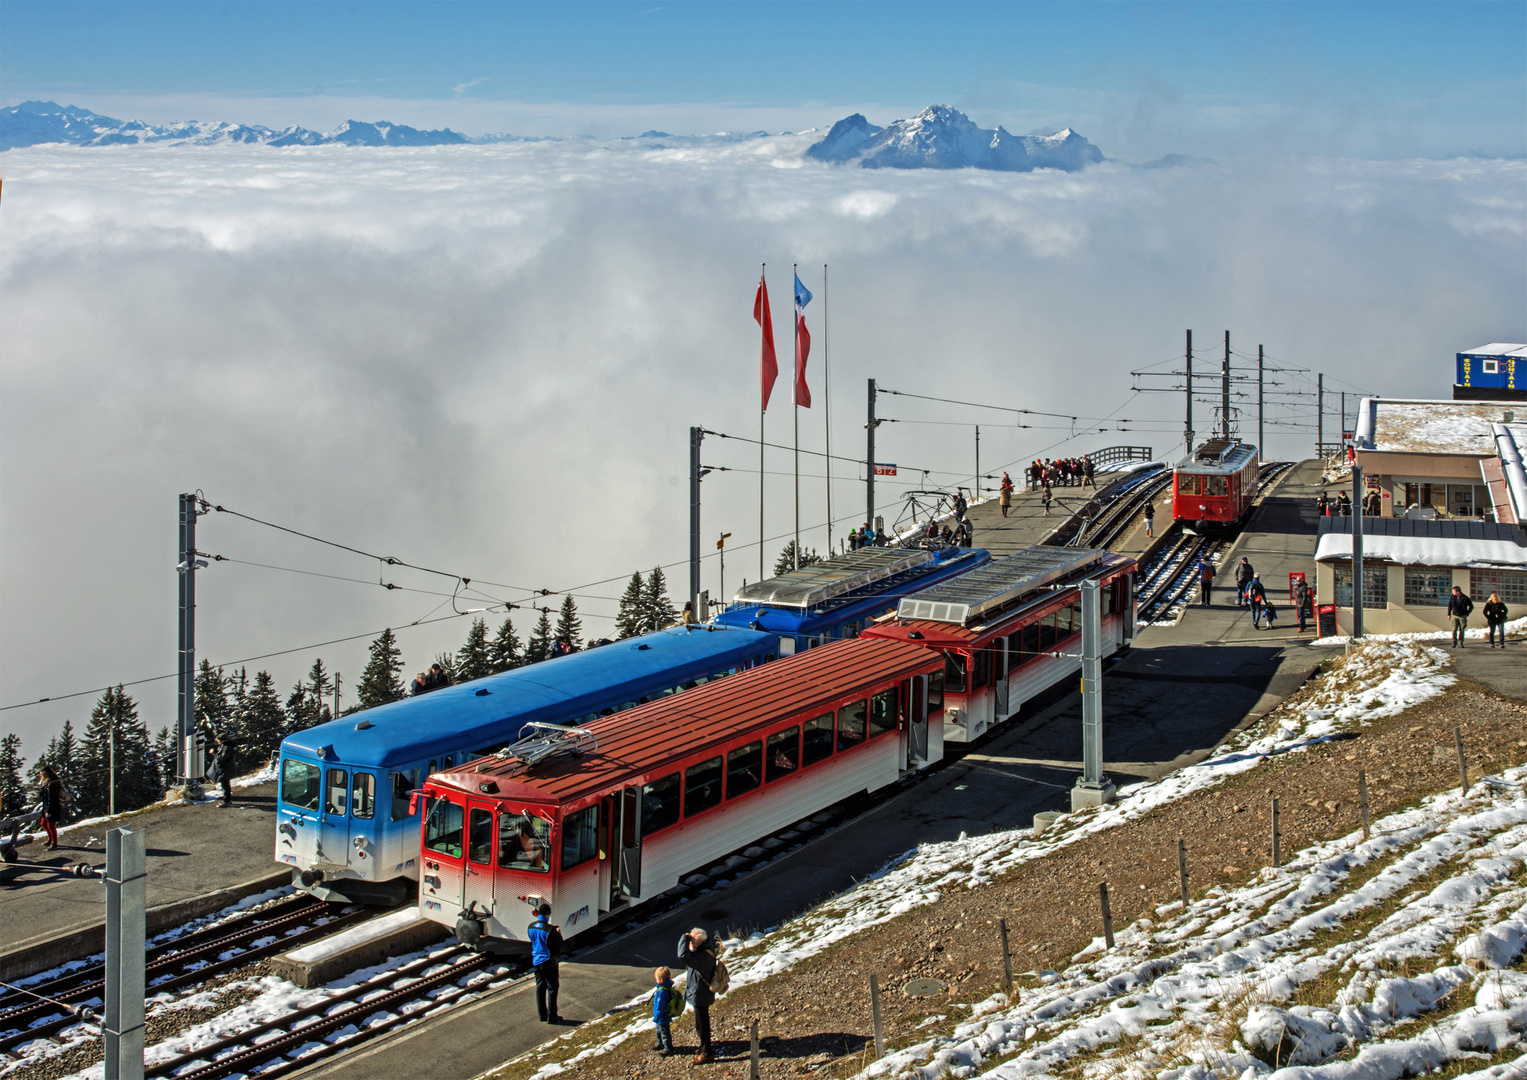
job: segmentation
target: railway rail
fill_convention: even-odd
[[[1110,548],[1133,523],[1138,513],[1164,489],[1171,483],[1171,471],[1162,468],[1138,471],[1139,480],[1124,487],[1118,492],[1116,498],[1100,511],[1098,516],[1082,528],[1078,542],[1079,546]]]

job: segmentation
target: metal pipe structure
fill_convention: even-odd
[[[105,979],[102,1030],[105,1046],[105,1080],[142,1080],[144,1073],[144,1055],[146,900],[146,831],[117,828],[107,833],[105,956]]]
[[[1265,445],[1264,412],[1264,345],[1258,344],[1258,395],[1257,399],[1258,417],[1258,436],[1257,447],[1262,460],[1267,460],[1267,453]]]
[[[1224,438],[1229,439],[1231,434],[1230,413],[1230,385],[1231,381],[1230,368],[1230,334],[1228,330],[1224,332],[1224,355],[1222,363],[1221,378],[1222,386],[1221,390],[1222,434]]]
[[[1101,685],[1102,647],[1101,622],[1101,587],[1097,579],[1087,579],[1080,584],[1082,607],[1082,693],[1083,714],[1082,731],[1083,753],[1082,773],[1071,793],[1072,810],[1112,802],[1116,788],[1103,773]]]
[[[179,577],[179,606],[177,706],[177,766],[178,782],[185,786],[196,786],[203,778],[201,755],[197,753],[195,723],[195,576],[197,566],[196,535],[197,497],[193,492],[179,495],[179,531],[180,559],[177,569]]]
[[[865,522],[873,522],[875,510],[875,434],[878,424],[875,413],[876,407],[876,379],[868,379],[868,406],[866,430],[867,434],[866,469],[867,498]]]
[[[1192,363],[1193,357],[1192,332],[1190,328],[1186,333],[1186,365],[1185,369],[1186,401],[1185,431],[1186,451],[1189,458],[1193,453],[1194,435],[1192,411],[1193,399],[1193,380]]]
[[[690,492],[689,559],[690,567],[689,596],[692,612],[697,618],[699,614],[700,574],[700,500],[701,464],[700,448],[704,435],[703,427],[690,427]]]
[[[1364,636],[1363,613],[1363,508],[1362,504],[1363,488],[1363,475],[1361,466],[1354,463],[1352,467],[1352,562],[1353,584],[1353,617],[1351,638],[1354,642]]]

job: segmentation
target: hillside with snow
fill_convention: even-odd
[[[910,119],[898,120],[883,128],[869,122],[861,113],[839,120],[824,138],[806,151],[808,158],[839,164],[856,164],[862,168],[935,169],[975,168],[1022,172],[1045,168],[1075,172],[1104,159],[1100,149],[1069,128],[1047,135],[1015,136],[1001,127],[981,129],[963,113],[948,106],[933,105]]]

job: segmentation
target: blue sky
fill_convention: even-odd
[[[348,117],[535,134],[632,134],[649,126],[681,131],[758,126],[775,130],[824,125],[857,108],[882,123],[937,100],[962,107],[981,123],[1019,129],[1069,123],[1116,153],[1195,152],[1237,154],[1252,145],[1308,142],[1310,152],[1379,156],[1527,153],[1527,73],[1520,56],[1527,33],[1527,3],[1196,4],[898,3],[804,4],[660,3],[477,4],[0,3],[0,98],[7,104],[40,97],[149,120],[189,117],[325,127]]]

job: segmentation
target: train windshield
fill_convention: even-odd
[[[284,803],[296,808],[317,811],[321,784],[319,767],[291,757],[282,761],[281,798]]]
[[[463,824],[463,810],[460,804],[440,797],[433,802],[425,823],[425,849],[452,858],[460,858],[462,854]]]
[[[527,812],[517,812],[505,809],[500,811],[498,829],[498,865],[505,868],[545,873],[549,871],[551,832],[550,823],[537,815]]]
[[[944,690],[953,693],[963,693],[966,688],[966,655],[959,653],[951,652],[946,654],[946,665],[944,683]]]
[[[1177,490],[1179,494],[1196,495],[1200,493],[1200,476],[1191,474],[1179,474],[1177,478]]]
[[[1222,476],[1206,476],[1204,480],[1204,495],[1209,496],[1224,496],[1228,494],[1228,477]]]

